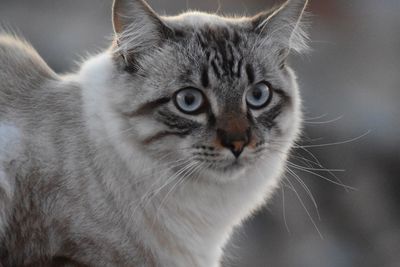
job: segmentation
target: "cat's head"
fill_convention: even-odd
[[[143,0],[116,0],[114,5],[113,20],[116,34],[113,57],[116,68],[113,78],[112,105],[124,123],[120,130],[145,154],[159,164],[178,167],[185,176],[199,171],[219,180],[229,180],[248,169],[264,163],[272,156],[284,158],[299,132],[301,118],[299,93],[293,72],[285,63],[290,51],[301,52],[306,46],[306,38],[302,29],[302,18],[307,0],[291,0],[279,8],[251,17],[232,18],[197,12],[190,12],[174,17],[158,16]]]

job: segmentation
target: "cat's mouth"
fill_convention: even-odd
[[[256,154],[243,153],[240,157],[234,157],[231,155],[208,155],[211,157],[195,157],[194,161],[199,165],[200,172],[204,172],[213,176],[214,177],[235,177],[240,174],[242,174],[254,166],[257,162],[258,158]]]
[[[240,171],[246,168],[247,165],[248,167],[248,163],[244,162],[244,160],[240,159],[236,159],[234,160],[233,160],[215,163],[216,164],[210,164],[207,168],[211,170],[220,173],[230,173]]]

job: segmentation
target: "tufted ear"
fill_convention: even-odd
[[[260,39],[263,44],[267,43],[269,46],[278,49],[275,51],[280,56],[280,60],[284,61],[289,54],[290,50],[293,50],[297,52],[301,52],[308,48],[307,41],[308,40],[307,35],[304,30],[304,24],[302,20],[303,19],[308,0],[289,0],[278,8],[269,12],[264,12],[256,16],[252,19],[253,29],[261,38]]]
[[[114,0],[113,11],[113,24],[118,46],[117,50],[124,56],[127,61],[134,55],[135,56],[152,48],[158,46],[163,39],[163,35],[166,33],[167,29],[161,19],[151,7],[144,0]]]

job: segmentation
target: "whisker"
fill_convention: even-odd
[[[293,177],[297,180],[297,181],[303,188],[311,200],[314,206],[319,219],[320,221],[321,219],[319,211],[319,208],[315,199],[310,189],[309,188],[301,178],[293,171],[289,168],[286,168],[289,173]]]
[[[296,190],[294,186],[287,177],[285,177],[293,191],[297,197],[300,203],[306,212],[313,225],[318,233],[321,239],[324,240],[324,238],[317,225],[307,208],[302,199]]]
[[[349,188],[351,190],[357,191],[357,189],[353,187],[346,185],[336,176],[334,175],[332,171],[325,169],[325,171],[326,171],[334,177],[337,181],[332,180],[322,175],[312,171],[310,168],[306,168],[301,166],[296,166],[295,164],[291,166],[292,168],[297,169],[301,171],[309,173],[313,175],[321,178],[334,184],[343,188],[348,192]],[[282,151],[280,151],[276,149],[271,149],[272,151],[279,152],[282,154],[286,154]],[[314,157],[316,161],[318,161],[314,155],[311,152],[307,151],[308,152]],[[290,164],[294,164],[289,162],[291,161],[286,161],[286,162],[290,167]],[[322,164],[321,167],[322,168],[323,168]]]
[[[324,168],[324,167],[313,153],[307,149],[303,147],[300,149],[303,151],[313,158],[317,163],[320,168]],[[332,172],[328,172],[338,183],[343,185],[344,184],[343,181]],[[349,192],[349,189],[345,187],[346,188],[344,188],[346,192]]]
[[[306,120],[302,121],[306,124],[315,125],[320,125],[327,124],[339,121],[339,120],[343,119],[344,116],[342,115],[338,117],[330,120],[324,121],[314,122],[316,121],[308,121]]]
[[[282,204],[283,212],[283,216],[285,227],[287,231],[289,234],[290,236],[291,234],[291,232],[288,225],[286,216],[285,199],[285,195],[284,186],[281,186],[282,198]]]
[[[296,147],[309,148],[315,148],[331,146],[347,144],[350,143],[355,142],[370,134],[373,131],[369,130],[367,132],[357,137],[353,138],[352,139],[339,142],[336,142],[324,144],[310,145],[302,146],[298,146]]]
[[[346,185],[345,184],[334,181],[324,176],[312,171],[305,169],[303,169],[295,167],[292,166],[292,168],[298,169],[298,170],[309,173],[313,175],[321,178],[331,183],[344,188],[347,189],[354,190],[352,191],[357,191],[357,189],[353,187]]]
[[[160,192],[162,188],[163,188],[169,184],[169,182],[171,182],[170,178],[176,175],[179,171],[173,175],[167,179],[166,180],[164,183],[164,184],[161,189],[153,190],[154,186],[158,184],[158,183],[165,177],[161,176],[151,185],[150,186],[148,191],[141,197],[133,211],[131,215],[131,217],[133,217],[139,207],[143,204],[147,197],[148,198],[147,202],[143,205],[145,206],[148,205],[148,204],[152,198],[153,198],[158,194],[153,192],[156,191]],[[190,159],[188,159],[185,166],[180,170],[187,168],[187,166],[191,164]],[[153,195],[152,197],[149,195]]]
[[[156,215],[153,221],[153,226],[156,221],[158,217],[158,215],[162,206],[167,199],[170,194],[188,177],[194,173],[201,165],[202,164],[194,164],[189,168],[185,170],[185,173],[182,173],[181,176],[177,181],[171,188],[167,193],[161,202],[157,210],[156,211]]]
[[[196,165],[196,162],[190,162],[184,167],[173,175],[168,178],[165,182],[164,185],[159,188],[154,192],[153,193],[153,199],[160,191],[167,186],[173,181],[177,178],[179,177],[189,169]],[[151,200],[147,201],[150,202],[150,201]]]
[[[305,170],[317,171],[326,172],[345,172],[345,170],[341,169],[334,169],[318,168],[306,167],[295,164],[289,161],[288,160],[287,164],[296,168],[302,169]]]
[[[303,188],[312,201],[317,213],[319,219],[321,219],[318,206],[314,196],[309,188],[301,178],[292,170],[291,170],[289,166],[285,166],[286,171],[293,177],[295,178],[295,179]],[[286,163],[290,163],[288,160]],[[284,160],[282,157],[281,160]]]
[[[327,116],[329,115],[325,113],[326,114],[323,114],[319,116],[315,117],[305,118],[306,121],[312,121],[322,119],[326,117]]]
[[[295,158],[297,160],[301,161],[309,167],[312,168],[314,166],[324,168],[322,167],[316,162],[312,160],[305,158],[306,157],[297,156],[293,154],[289,156],[291,157],[289,158]],[[295,151],[294,153],[296,153]]]

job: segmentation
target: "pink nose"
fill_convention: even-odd
[[[217,131],[217,135],[219,139],[222,146],[230,150],[236,158],[239,158],[245,147],[249,144],[251,136],[251,132],[250,128],[248,128],[244,131],[242,131],[228,132],[222,129],[218,129]]]

